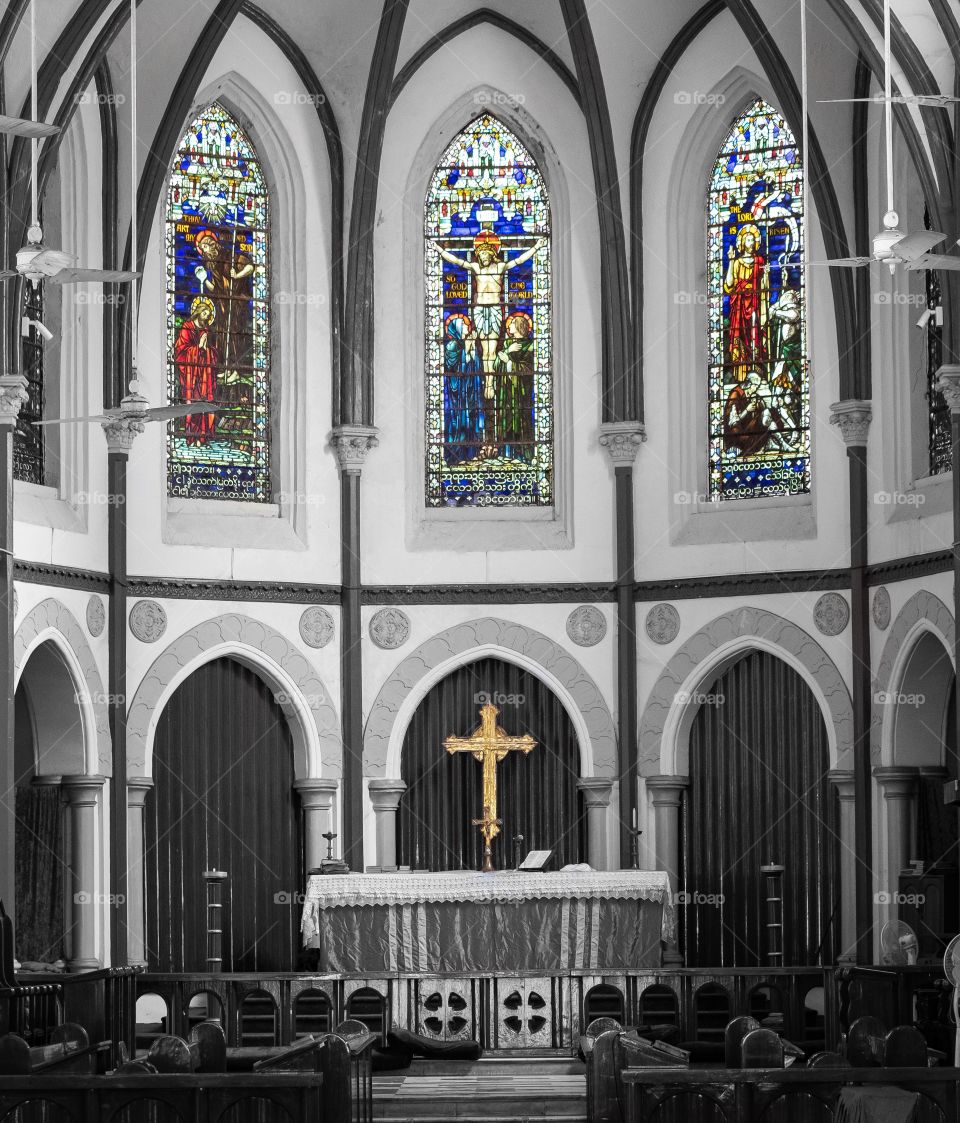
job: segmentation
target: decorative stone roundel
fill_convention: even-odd
[[[370,637],[377,646],[383,649],[397,649],[407,641],[410,631],[410,620],[402,610],[395,608],[384,608],[377,612],[373,617],[370,623],[369,630]]]
[[[163,607],[154,601],[146,600],[139,600],[132,608],[129,615],[129,622],[130,630],[137,639],[145,643],[153,643],[160,639],[166,631],[167,623],[166,615]]]
[[[813,610],[814,621],[817,628],[823,635],[836,636],[843,632],[849,621],[850,611],[846,599],[840,594],[836,592],[829,592],[822,595],[817,601]]]
[[[887,588],[882,586],[875,591],[872,604],[872,613],[875,624],[880,630],[886,630],[891,622],[891,600]]]
[[[645,627],[648,637],[654,642],[660,644],[667,644],[675,640],[679,632],[680,624],[680,618],[677,609],[669,603],[661,603],[651,607],[646,616]]]
[[[591,605],[583,605],[574,609],[568,617],[566,624],[567,635],[576,644],[583,647],[595,646],[605,637],[607,629],[606,619],[599,609]]]
[[[334,634],[334,622],[330,613],[324,608],[320,606],[314,606],[307,609],[302,613],[299,624],[300,636],[309,647],[320,648],[327,646]]]
[[[106,618],[105,608],[102,600],[97,594],[92,594],[88,601],[86,609],[86,625],[91,636],[96,637],[100,636],[104,630]]]

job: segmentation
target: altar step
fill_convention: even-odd
[[[462,1123],[586,1123],[586,1086],[583,1064],[568,1057],[545,1056],[541,1058],[485,1057],[476,1062],[436,1061],[415,1061],[409,1070],[374,1076],[374,1119],[399,1123],[438,1123],[441,1119]]]

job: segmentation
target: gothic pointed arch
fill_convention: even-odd
[[[708,479],[710,499],[721,500],[804,494],[811,488],[809,377],[806,350],[806,297],[801,263],[804,241],[803,172],[798,145],[783,115],[763,98],[754,98],[734,120],[719,149],[709,184],[707,226],[709,438]]]
[[[445,148],[430,178],[424,209],[426,366],[426,507],[551,507],[554,502],[551,222],[550,201],[544,177],[533,155],[515,133],[495,116],[485,112],[468,123]]]
[[[169,401],[178,403],[217,402],[218,412],[192,414],[170,422],[167,441],[168,495],[178,498],[271,502],[270,196],[259,157],[243,127],[221,102],[214,101],[194,118],[180,139],[168,182],[165,243]]]

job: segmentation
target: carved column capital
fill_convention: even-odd
[[[28,398],[28,382],[26,376],[21,374],[13,374],[0,377],[0,425],[15,425],[21,408]]]
[[[315,810],[330,811],[339,786],[339,780],[331,778],[302,778],[294,781],[293,787],[299,793],[302,805],[307,810]]]
[[[576,788],[583,793],[586,808],[594,807],[605,808],[609,806],[612,794],[613,780],[601,777],[587,777],[578,779]]]
[[[943,365],[938,369],[936,377],[936,387],[943,395],[952,414],[960,412],[960,365],[952,364]]]
[[[640,446],[646,439],[645,426],[639,421],[603,422],[600,427],[599,443],[606,451],[615,468],[632,466]]]
[[[402,779],[382,778],[376,778],[369,781],[369,795],[375,811],[395,811],[398,807],[400,800],[408,785]]]
[[[360,474],[369,451],[378,445],[378,431],[375,427],[366,425],[342,425],[334,428],[331,432],[329,441],[336,455],[342,474]]]
[[[872,419],[872,407],[870,400],[849,399],[833,403],[830,407],[831,411],[830,422],[839,428],[844,441],[848,448],[855,446],[866,446],[870,423]]]

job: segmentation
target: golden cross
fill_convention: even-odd
[[[529,755],[538,742],[528,734],[520,736],[509,736],[497,723],[496,719],[499,713],[497,707],[488,702],[481,707],[481,725],[468,737],[448,736],[444,741],[444,746],[448,753],[469,752],[483,765],[482,791],[483,795],[483,817],[472,822],[480,827],[484,843],[483,871],[493,872],[491,842],[499,832],[500,821],[497,817],[497,788],[496,765],[505,758],[510,751],[517,750]]]

